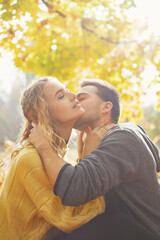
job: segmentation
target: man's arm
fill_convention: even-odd
[[[54,188],[54,193],[60,197],[64,205],[70,205],[74,206],[82,204],[87,202],[99,196],[104,195],[111,189],[118,186],[125,181],[132,181],[134,178],[139,165],[139,148],[137,139],[131,134],[125,131],[114,131],[104,138],[97,150],[88,155],[78,164],[73,168],[70,164],[61,170],[56,181]]]
[[[103,140],[97,150],[86,156],[85,159],[78,164],[74,168],[72,165],[68,164],[55,154],[55,153],[50,146],[41,148],[41,149],[36,146],[43,160],[47,174],[50,175],[50,179],[54,187],[54,193],[60,197],[64,205],[78,206],[79,205],[87,202],[98,197],[99,196],[103,195],[111,189],[117,186],[125,180],[131,181],[138,167],[139,161],[139,148],[137,140],[133,135],[125,131],[111,131]],[[35,141],[38,142],[38,139]]]

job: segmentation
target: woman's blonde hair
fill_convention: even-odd
[[[51,116],[48,104],[45,97],[43,89],[44,85],[49,81],[47,77],[38,81],[33,84],[27,89],[25,91],[23,94],[21,102],[21,106],[25,117],[25,125],[20,137],[20,145],[21,147],[14,150],[12,154],[12,157],[16,155],[23,147],[31,144],[29,140],[29,135],[32,128],[32,122],[34,123],[38,123],[46,136],[47,136],[48,139],[52,148],[56,151],[56,153],[63,157],[66,151],[66,144],[65,140],[56,134],[55,129],[54,122]]]

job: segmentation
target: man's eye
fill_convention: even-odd
[[[84,100],[86,98],[78,98],[79,103],[80,102]]]

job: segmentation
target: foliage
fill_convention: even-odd
[[[153,106],[149,106],[144,109],[144,116],[142,120],[141,119],[141,124],[145,129],[152,140],[156,143],[160,150],[160,112],[156,111]]]
[[[142,85],[142,79],[141,74],[147,65],[154,64],[158,69],[160,62],[159,54],[160,50],[160,41],[152,34],[147,31],[148,27],[146,22],[137,20],[131,21],[128,14],[131,9],[136,7],[133,0],[54,0],[1,0],[1,8],[0,35],[1,46],[14,54],[14,59],[16,66],[27,72],[32,72],[36,75],[49,75],[57,77],[60,81],[64,82],[72,91],[77,91],[78,87],[77,81],[82,77],[99,78],[104,79],[117,87],[122,96],[123,109],[121,121],[127,120],[137,122],[142,116],[142,107],[140,97],[145,91]],[[153,83],[159,83],[159,73]]]

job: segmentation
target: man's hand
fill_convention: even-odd
[[[40,151],[44,151],[42,150],[45,149],[51,148],[49,141],[42,130],[40,126],[37,124],[32,123],[33,127],[31,130],[31,134],[30,134],[29,138],[34,147],[36,148],[38,152]]]

